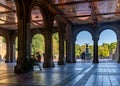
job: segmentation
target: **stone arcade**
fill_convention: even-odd
[[[56,32],[58,32],[59,36],[59,61],[56,63],[59,65],[64,65],[67,63],[76,63],[75,54],[75,45],[76,37],[80,31],[87,31],[92,35],[93,45],[93,63],[99,63],[98,52],[98,43],[99,37],[102,31],[109,29],[115,32],[117,37],[117,48],[118,54],[116,58],[118,58],[117,61],[120,62],[120,9],[120,0],[0,0],[0,22],[0,34],[1,36],[5,37],[7,46],[6,57],[6,63],[12,63],[15,59],[15,39],[18,35],[18,56],[16,65],[14,68],[14,72],[17,73],[26,73],[32,71],[33,71],[33,67],[31,63],[30,64],[31,48],[32,38],[35,34],[39,33],[43,35],[45,39],[45,52],[46,56],[43,63],[43,68],[50,68],[54,67],[54,63],[52,57],[53,57],[52,50],[52,35]],[[64,53],[64,44],[65,46],[64,41],[66,42],[66,53]]]

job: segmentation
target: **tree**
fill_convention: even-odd
[[[76,57],[80,56],[81,52],[80,45],[76,44],[75,47],[75,55]]]
[[[45,47],[44,42],[44,38],[41,34],[37,34],[33,37],[32,42],[32,52],[33,54],[37,52],[44,53]]]
[[[53,41],[53,55],[59,55],[59,40],[58,33],[55,33],[55,35],[54,33],[52,37]]]
[[[109,47],[109,52],[112,53],[115,48],[116,50],[117,44],[118,43],[114,42],[110,44]]]

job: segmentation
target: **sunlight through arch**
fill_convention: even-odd
[[[45,53],[45,41],[43,40],[45,40],[43,35],[41,34],[35,34],[32,39],[32,50],[31,55],[35,55],[38,51],[42,57],[43,58],[43,54]],[[42,59],[42,60],[43,60],[43,59]]]
[[[89,48],[89,53],[91,53],[91,57],[93,57],[93,46],[92,35],[87,31],[82,31],[80,32],[79,32],[76,38],[75,47],[75,54],[76,58],[80,58],[81,54],[86,50],[86,42],[88,44]]]
[[[52,36],[53,44],[53,59],[54,61],[58,61],[59,55],[59,36],[57,31],[56,34],[55,32]]]
[[[7,48],[6,41],[5,37],[4,36],[0,36],[0,60],[1,60],[5,61],[6,57]]]
[[[104,43],[108,43],[117,42],[117,38],[116,34],[113,30],[107,29],[108,30],[104,30],[100,35],[99,42],[98,40],[100,46],[101,45]]]
[[[100,37],[98,43],[99,46],[98,51],[98,55],[100,59],[102,59],[111,58],[112,60],[114,53],[115,55],[117,44],[117,35],[116,34],[113,30],[107,29],[108,30],[104,30],[102,33],[101,31]]]

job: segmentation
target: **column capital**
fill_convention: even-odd
[[[99,39],[99,37],[93,37],[92,40],[94,41],[98,41]]]
[[[100,39],[93,39],[94,42],[96,42]]]

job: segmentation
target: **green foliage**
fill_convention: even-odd
[[[76,57],[80,56],[83,51],[85,51],[85,45],[79,46],[81,45],[76,44],[75,47],[75,55]]]
[[[75,47],[75,49],[76,47],[75,52],[76,57],[79,57],[81,53],[81,49],[79,45],[77,43]]]
[[[103,58],[104,57],[108,57],[109,55],[109,50],[107,45],[103,46],[99,46],[98,55],[99,57]]]
[[[107,43],[103,43],[103,44],[98,46],[98,56],[101,58],[105,58],[111,55],[109,54],[113,52],[113,50],[115,50],[117,46],[116,42],[114,42],[109,44]],[[85,49],[85,45],[81,45],[81,46],[77,44],[75,46],[75,56],[77,57],[81,55],[81,54]],[[89,53],[90,51],[92,58],[93,56],[93,45],[89,45]]]
[[[32,42],[32,52],[33,54],[37,52],[44,53],[45,47],[44,42],[44,38],[41,34],[37,34],[33,37]]]
[[[58,33],[54,33],[56,34],[53,34],[53,40],[57,41],[58,44],[59,42],[59,40]]]
[[[6,39],[2,36],[2,42],[5,43],[6,43]]]
[[[98,56],[104,58],[110,56],[110,52],[111,54],[115,48],[116,50],[117,44],[116,46],[116,42],[114,42],[109,44],[105,43],[104,43],[100,46],[99,47],[99,51],[98,49],[99,53],[98,51]]]
[[[32,40],[32,53],[34,53],[38,51],[41,53],[44,53],[45,46],[44,43],[44,39],[42,35],[38,34],[34,36]],[[113,52],[114,49],[116,49],[116,42],[114,42],[109,44],[107,43],[103,43],[102,45],[98,46],[98,56],[104,58],[109,56],[111,52]],[[53,55],[59,55],[59,40],[58,33],[54,33],[56,34],[53,34],[52,38],[53,42]],[[86,49],[85,45],[81,45],[81,46],[77,44],[75,46],[75,56],[78,57],[80,56],[83,51],[85,51],[85,47]],[[93,45],[89,45],[89,53],[90,51],[92,58],[93,56]],[[64,42],[64,47],[65,53],[66,55],[66,42]]]
[[[56,34],[53,34],[52,38],[53,42],[53,55],[59,55],[59,42],[58,33],[54,33]]]
[[[118,43],[114,42],[110,44],[109,47],[109,51],[111,54],[116,47],[117,47],[117,44]]]

